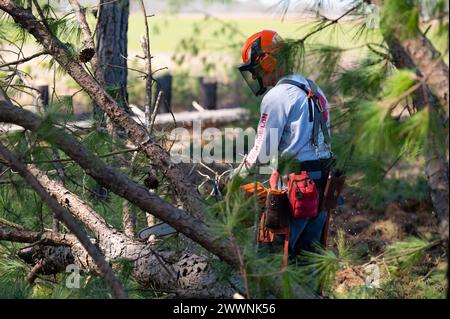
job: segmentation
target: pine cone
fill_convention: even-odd
[[[157,179],[154,175],[149,174],[145,180],[144,181],[144,185],[149,189],[153,190],[157,189],[159,185],[159,181]]]
[[[89,62],[91,60],[95,53],[95,50],[92,48],[88,47],[81,50],[78,55],[78,58],[80,62],[85,63]]]

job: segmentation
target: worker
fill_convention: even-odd
[[[324,93],[314,82],[294,72],[290,63],[288,44],[275,31],[263,30],[249,37],[245,42],[242,49],[242,57],[243,63],[238,69],[256,97],[264,94],[260,108],[261,113],[254,145],[242,164],[232,172],[233,176],[239,175],[244,178],[256,170],[257,164],[263,164],[260,159],[272,153],[276,153],[278,162],[270,179],[271,188],[286,189],[288,185],[288,174],[307,171],[308,175],[316,184],[319,201],[322,199],[331,160],[330,137],[330,121],[328,111],[328,103]],[[296,257],[301,250],[312,251],[321,240],[322,232],[327,219],[327,211],[318,211],[316,217],[290,218],[289,245],[289,257]]]

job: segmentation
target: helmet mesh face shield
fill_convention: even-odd
[[[266,90],[263,84],[260,74],[262,70],[260,64],[258,60],[260,56],[264,55],[264,53],[261,49],[261,38],[257,38],[252,44],[251,48],[249,52],[249,58],[247,62],[239,66],[239,70],[241,74],[253,93],[257,96],[263,94]]]
[[[248,63],[242,65],[238,68],[242,76],[249,87],[253,93],[257,96],[258,96],[262,94],[266,91],[266,89],[263,85],[262,79],[258,74],[258,70],[257,72],[258,67],[254,65],[253,66],[250,60]]]

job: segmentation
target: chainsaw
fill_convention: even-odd
[[[147,240],[149,237],[153,235],[158,238],[163,237],[176,233],[177,231],[167,223],[158,223],[158,224],[145,228],[140,231],[138,235],[139,239],[143,240]]]

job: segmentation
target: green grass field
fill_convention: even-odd
[[[237,41],[240,37],[244,41],[245,37],[263,29],[269,29],[276,30],[283,38],[299,38],[310,30],[314,25],[306,21],[300,21],[288,20],[283,22],[279,19],[260,19],[256,18],[232,17],[220,20],[211,18],[206,20],[202,17],[191,17],[171,15],[166,15],[162,16],[156,16],[149,19],[151,39],[151,47],[153,52],[167,52],[174,53],[178,43],[184,38],[188,38],[195,34],[199,36],[202,40],[216,40],[218,45],[214,46],[219,50],[227,45],[227,38],[231,33],[220,29],[226,24],[228,30],[235,29],[233,40]],[[323,43],[347,48],[361,44],[362,40],[353,40],[352,38],[356,31],[354,24],[348,23],[344,23],[337,28],[331,28],[326,32],[321,32],[319,37],[312,39],[316,43]],[[129,36],[129,49],[133,51],[141,50],[140,45],[140,39],[144,32],[144,21],[142,16],[138,14],[130,16],[128,38]],[[374,36],[377,37],[377,31]]]

